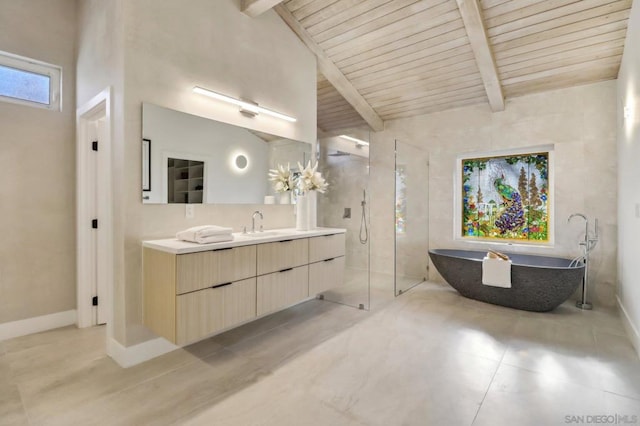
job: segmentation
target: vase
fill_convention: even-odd
[[[283,192],[279,193],[279,195],[278,200],[279,204],[291,204],[291,192],[289,191],[285,191],[287,192]]]
[[[308,198],[308,206],[307,210],[308,224],[308,229],[313,230],[317,228],[317,191],[309,191],[306,195]]]
[[[303,195],[302,194],[297,197],[296,210],[296,230],[314,230],[317,226],[317,191],[310,191]]]
[[[297,196],[296,205],[296,230],[304,231],[308,230],[308,199],[306,195],[301,194]]]

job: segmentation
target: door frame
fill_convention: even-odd
[[[97,264],[104,265],[103,276],[106,282],[106,299],[98,302],[106,304],[107,337],[112,337],[113,315],[113,294],[114,264],[112,190],[112,158],[111,154],[112,142],[112,88],[108,87],[76,110],[76,216],[77,246],[76,250],[77,276],[76,286],[77,292],[77,327],[82,328],[96,325],[95,310],[91,303],[92,294],[91,259],[90,247],[92,230],[89,225],[91,219],[90,202],[91,192],[96,186],[104,202],[98,204],[99,229],[103,237],[103,244],[97,244]],[[102,179],[92,180],[89,167],[92,149],[88,142],[89,126],[98,119],[104,119],[104,140],[100,141],[100,173],[104,174]]]

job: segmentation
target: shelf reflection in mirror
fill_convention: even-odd
[[[143,139],[151,141],[148,169],[143,165],[142,170],[150,170],[150,190],[143,191],[143,203],[152,204],[184,203],[231,204],[263,204],[266,196],[276,195],[268,179],[268,170],[288,163],[295,170],[298,162],[305,164],[311,157],[311,144],[292,140],[173,110],[143,102]]]

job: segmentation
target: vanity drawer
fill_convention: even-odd
[[[344,282],[345,257],[342,256],[314,263],[309,265],[309,295],[313,296],[324,291],[342,286]]]
[[[176,268],[176,294],[181,294],[210,287],[214,285],[245,279],[256,275],[256,245],[187,254],[177,255]]]
[[[183,345],[199,340],[220,330],[228,328],[256,317],[256,277],[241,281],[180,295],[176,297],[176,344]]]
[[[309,263],[308,256],[309,243],[306,237],[301,239],[286,240],[271,243],[259,244],[257,247],[257,275],[261,275],[303,265]]]
[[[343,256],[345,255],[345,233],[340,233],[325,236],[313,237],[309,239],[309,262],[312,263],[332,258]]]
[[[258,316],[290,306],[308,297],[309,293],[308,278],[309,269],[308,264],[304,266],[288,269],[282,271],[264,275],[257,277],[257,314]]]

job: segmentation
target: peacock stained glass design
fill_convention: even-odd
[[[545,242],[549,240],[549,181],[548,176],[549,152],[499,156],[484,158],[462,159],[462,237],[468,237],[507,240]]]

